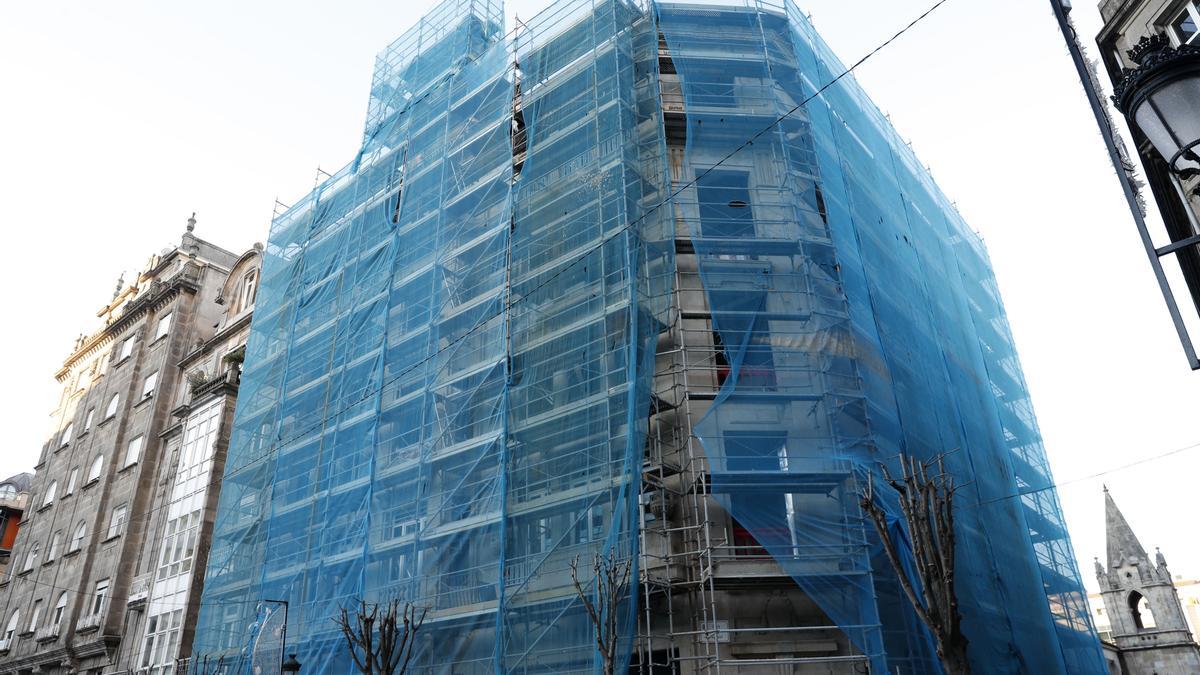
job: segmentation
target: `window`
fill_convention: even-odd
[[[71,540],[68,552],[76,552],[80,550],[84,539],[86,535],[86,523],[81,520],[77,525]]]
[[[50,546],[47,557],[47,563],[57,558],[60,552],[62,541],[62,531],[60,530],[54,533],[52,537]]]
[[[144,437],[140,435],[129,442],[126,450],[124,464],[125,468],[139,462],[144,441]]]
[[[37,599],[34,603],[30,622],[28,626],[28,632],[32,632],[36,631],[38,624],[39,624],[42,610],[42,601]]]
[[[755,233],[755,223],[751,206],[751,198],[748,173],[743,171],[712,170],[697,179],[697,196],[702,236],[706,238],[732,238],[753,237]]]
[[[40,542],[34,542],[26,557],[25,564],[22,571],[29,571],[33,569],[37,562],[40,551]]]
[[[42,507],[46,507],[52,504],[56,497],[57,489],[57,480],[52,480],[49,485],[43,498]]]
[[[94,588],[92,605],[91,606],[91,613],[96,614],[100,612],[104,609],[109,589],[109,579],[104,579],[97,582]]]
[[[181,629],[183,610],[175,610],[152,616],[147,623],[146,636],[143,644],[140,668],[150,669],[149,673],[169,673],[170,664],[174,662]]]
[[[110,398],[107,408],[106,408],[104,420],[112,419],[117,413],[120,400],[120,395],[117,393]]]
[[[241,284],[237,308],[237,312],[245,311],[253,306],[256,298],[257,276],[257,270],[251,270],[244,276]]]
[[[56,627],[60,626],[65,610],[67,602],[67,592],[63,590],[58,597],[52,617],[51,624]]]
[[[110,539],[120,535],[123,533],[128,510],[126,505],[119,505],[112,510],[111,514],[106,538]]]
[[[20,615],[19,610],[15,610],[12,615],[5,629],[3,637],[3,644],[6,648],[11,647],[13,638],[16,632],[20,619]]]
[[[83,431],[87,431],[91,428],[94,418],[94,413],[96,409],[92,408],[88,410],[85,420]]]
[[[1179,44],[1189,44],[1198,42],[1197,36],[1200,31],[1200,7],[1197,2],[1193,1],[1187,3],[1183,10],[1170,22],[1170,30]]]
[[[136,336],[130,336],[121,343],[118,356],[118,362],[123,361],[132,355],[133,348],[136,340]]]
[[[157,340],[166,336],[170,330],[172,315],[173,314],[169,313],[159,318],[156,326],[156,330],[154,339]]]
[[[103,466],[104,460],[103,455],[98,455],[93,461],[89,469],[87,484],[90,484],[95,481],[99,480]]]
[[[63,496],[71,495],[76,490],[79,470],[79,467],[73,467],[70,472],[67,486]]]
[[[17,497],[18,491],[14,485],[10,484],[0,485],[0,499],[12,499]]]
[[[60,447],[65,447],[71,442],[73,433],[73,422],[69,423],[63,431],[60,440]]]
[[[142,399],[147,398],[151,396],[155,390],[158,374],[157,370],[145,378],[142,391]]]

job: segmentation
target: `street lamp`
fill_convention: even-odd
[[[284,673],[298,673],[301,669],[301,665],[297,660],[295,654],[290,654],[287,660],[282,665],[280,670]]]
[[[1143,38],[1128,54],[1139,66],[1127,72],[1114,89],[1113,101],[1118,109],[1141,130],[1154,147],[1167,161],[1172,171],[1186,179],[1200,175],[1200,156],[1196,153],[1200,142],[1200,48],[1189,45],[1172,48],[1166,36],[1161,34]]]

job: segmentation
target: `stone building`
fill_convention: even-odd
[[[1176,673],[1200,673],[1200,647],[1193,639],[1182,604],[1162,552],[1157,550],[1153,560],[1147,554],[1106,488],[1107,566],[1096,560],[1096,573],[1110,627],[1104,647],[1111,672],[1132,675],[1164,675]]]
[[[240,256],[196,237],[192,218],[179,245],[153,257],[131,285],[118,289],[98,314],[103,327],[81,338],[54,377],[64,386],[51,433],[37,463],[29,509],[16,542],[10,574],[0,580],[0,674],[145,672],[160,675],[173,672],[194,613],[188,609],[203,576],[191,572],[204,567],[211,520],[240,367],[238,347],[243,344],[257,281],[258,248]]]
[[[22,516],[28,501],[30,487],[33,477],[31,473],[21,473],[0,482],[0,579],[4,576],[10,561],[12,549],[21,521]]]

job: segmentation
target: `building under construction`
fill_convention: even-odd
[[[428,609],[410,673],[599,673],[595,629],[571,579],[571,561],[588,571],[596,554],[633,562],[632,581],[610,611],[623,635],[619,660],[638,673],[938,673],[931,639],[908,607],[859,500],[865,480],[903,452],[925,459],[942,453],[957,482],[958,597],[977,672],[1105,673],[1025,383],[985,249],[904,143],[795,6],[785,2],[671,3],[646,0],[561,0],[506,34],[499,0],[447,0],[379,55],[362,146],[354,160],[273,221],[214,531],[192,669],[207,673],[273,672],[286,645],[308,672],[349,672],[348,647],[333,620],[340,606],[396,598]]]

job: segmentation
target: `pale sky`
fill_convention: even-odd
[[[95,312],[110,298],[119,273],[140,270],[150,255],[177,242],[189,213],[197,211],[197,235],[239,252],[265,237],[275,197],[289,204],[312,188],[318,166],[331,171],[351,160],[360,139],[374,54],[417,20],[432,2],[273,0],[170,3],[153,0],[0,2],[0,202],[8,238],[0,269],[10,326],[2,333],[9,375],[0,395],[8,441],[0,452],[0,478],[33,467],[60,390],[52,378],[79,333],[96,329]],[[1200,539],[1195,536],[1200,447],[1087,481],[1077,479],[1200,442],[1200,374],[1189,371],[1046,0],[953,0],[858,71],[858,77],[989,245],[1048,449],[1063,501],[1086,584],[1095,587],[1090,560],[1104,552],[1102,483],[1107,483],[1146,547],[1161,546],[1176,574],[1200,578]],[[798,0],[843,60],[851,63],[924,11],[933,0]],[[1076,20],[1089,45],[1100,24],[1094,5],[1076,1]],[[508,2],[509,13],[530,18],[546,0]]]

